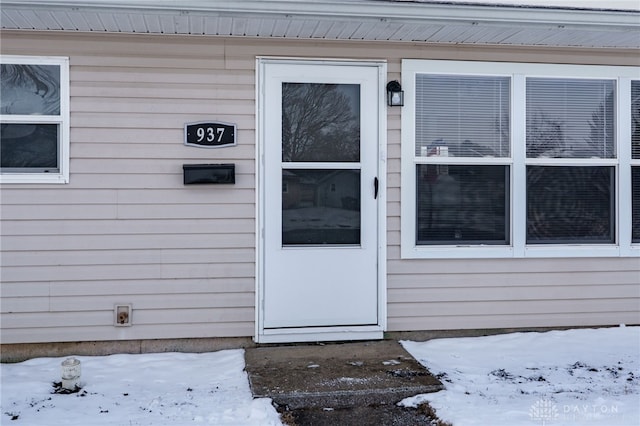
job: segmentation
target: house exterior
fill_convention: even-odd
[[[543,5],[376,0],[258,1],[6,1],[2,3],[1,290],[2,346],[36,343],[242,337],[265,343],[382,338],[386,332],[616,325],[640,323],[640,10],[630,2],[576,8],[566,2]],[[402,85],[391,107],[386,84],[395,81]]]

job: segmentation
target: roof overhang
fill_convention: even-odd
[[[82,0],[3,0],[1,8],[1,29],[47,31],[206,35],[215,36],[339,40],[391,41],[453,44],[640,49],[640,10],[583,9],[566,7],[541,7],[513,4],[440,2],[425,0],[243,0]]]

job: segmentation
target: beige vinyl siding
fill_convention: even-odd
[[[135,37],[56,36],[20,35],[8,42],[3,33],[3,53],[70,56],[71,176],[69,185],[4,185],[2,189],[2,343],[25,342],[232,336],[253,335],[255,311],[255,148],[254,116],[255,78],[252,70],[226,69],[224,43],[186,38],[145,38],[138,44]],[[183,146],[183,123],[202,120],[214,120],[238,123],[238,146],[221,149],[202,149]],[[236,163],[236,185],[183,186],[181,165],[194,163]],[[132,327],[114,327],[113,311],[115,303],[132,303]]]
[[[640,294],[638,264],[637,259],[584,259],[520,259],[502,260],[498,266],[495,260],[467,260],[463,265],[457,260],[443,260],[423,262],[390,262],[389,295],[389,316],[395,330],[406,330],[551,326],[594,325],[625,323],[638,324]]]
[[[638,65],[640,55],[634,51],[414,45],[410,44],[269,40],[201,37],[3,32],[2,53],[11,54],[66,56],[70,58],[71,156],[69,185],[3,185],[0,194],[2,222],[1,318],[3,343],[195,337],[253,336],[255,325],[256,212],[255,199],[255,56],[378,59],[388,60],[388,80],[400,79],[402,58]],[[400,108],[388,108],[387,161],[388,327],[390,331],[472,328],[596,325],[640,322],[640,263],[637,258],[567,259],[400,260]],[[201,149],[183,146],[183,123],[201,120],[225,121],[238,124],[238,146],[219,149]],[[236,163],[236,185],[184,186],[181,179],[183,163]],[[133,304],[132,327],[113,327],[113,304]]]

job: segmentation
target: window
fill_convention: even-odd
[[[640,253],[640,231],[640,81],[631,79],[640,71],[635,67],[620,67],[440,61],[404,60],[402,69],[405,100],[402,117],[401,238],[402,258],[566,256],[616,256]]]
[[[526,142],[527,244],[614,243],[615,192],[614,169],[608,161],[598,161],[615,158],[615,139],[614,106],[615,80],[526,77]],[[564,163],[564,159],[571,159],[572,163]]]
[[[69,174],[68,168],[69,158],[68,58],[44,58],[15,56],[0,56],[0,79],[2,95],[0,110],[0,182],[5,183],[67,183]]]
[[[635,80],[631,82],[631,146],[632,158],[631,177],[632,183],[631,187],[632,199],[632,243],[640,243],[640,80]]]

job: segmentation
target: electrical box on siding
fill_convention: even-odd
[[[184,183],[185,185],[198,184],[235,184],[235,164],[185,164],[183,167]]]

